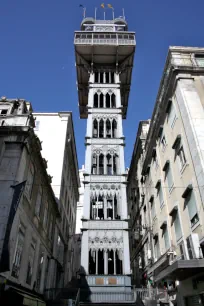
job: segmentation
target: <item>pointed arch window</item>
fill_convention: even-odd
[[[117,123],[115,119],[113,119],[112,126],[112,137],[115,138],[116,138],[117,134],[116,136],[117,130]]]
[[[104,136],[104,122],[102,118],[99,123],[99,138],[103,138]]]
[[[94,95],[94,108],[98,108],[98,95],[96,92]]]
[[[97,138],[98,136],[98,121],[95,119],[94,118],[93,125],[93,138]]]
[[[91,170],[92,174],[97,174],[97,158],[96,154],[93,154],[92,159],[92,172]]]
[[[111,123],[109,119],[107,119],[106,122],[106,138],[111,138]]]
[[[100,103],[100,108],[103,108],[103,100],[104,98],[103,93],[100,93],[100,99],[99,97]]]
[[[111,107],[110,104],[110,95],[108,92],[106,95],[106,108],[110,108]]]
[[[116,102],[114,101],[116,101],[114,92],[111,96],[111,104],[112,108],[115,108],[116,106]]]
[[[101,154],[99,156],[99,175],[103,175],[104,173],[104,156],[105,155]]]

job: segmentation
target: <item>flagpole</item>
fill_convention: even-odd
[[[104,10],[104,21],[105,19],[106,15],[105,12],[105,8]]]
[[[112,9],[113,19],[114,21],[114,9]]]
[[[123,18],[125,21],[125,15],[124,8],[122,9],[123,13]]]
[[[95,19],[96,21],[97,9],[97,8],[95,8]]]
[[[84,19],[86,16],[86,7],[84,7]]]

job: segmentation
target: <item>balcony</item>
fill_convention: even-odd
[[[74,44],[77,45],[81,44],[82,45],[108,45],[121,46],[129,45],[136,46],[135,35],[134,33],[116,33],[112,34],[106,33],[92,33],[76,32],[75,35]]]

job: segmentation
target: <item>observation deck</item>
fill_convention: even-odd
[[[87,118],[88,90],[90,72],[99,71],[117,71],[120,75],[121,98],[123,117],[125,119],[127,110],[129,93],[131,82],[131,77],[136,43],[135,38],[135,32],[129,32],[127,22],[122,18],[117,18],[113,20],[96,20],[92,18],[85,18],[81,24],[81,31],[76,31],[74,39],[76,62],[79,102],[80,118]]]

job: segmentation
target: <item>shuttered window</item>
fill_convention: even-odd
[[[171,106],[169,110],[168,117],[168,122],[171,128],[173,129],[174,126],[177,118],[174,106],[173,105],[172,103]]]
[[[176,237],[177,241],[182,237],[182,233],[181,229],[180,220],[178,212],[177,212],[175,216],[174,223]]]
[[[193,191],[191,192],[190,192],[185,200],[185,204],[187,205],[188,209],[189,217],[191,222],[191,226],[192,226],[198,222],[199,220],[198,214],[197,211],[196,201],[195,196]]]
[[[169,241],[169,239],[168,231],[167,227],[163,230],[163,235],[165,246],[166,251],[170,246]]]

